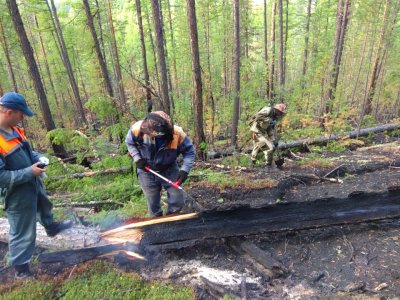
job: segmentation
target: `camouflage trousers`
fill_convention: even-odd
[[[268,164],[272,164],[274,149],[273,143],[274,142],[269,139],[268,135],[264,135],[259,133],[254,133],[253,131],[253,149],[251,155],[251,159],[253,162],[257,160],[257,154],[261,151],[264,153],[266,162]]]

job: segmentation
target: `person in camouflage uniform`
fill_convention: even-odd
[[[286,105],[282,103],[278,103],[273,107],[268,106],[264,107],[253,116],[249,126],[251,126],[250,130],[252,133],[253,144],[253,148],[251,158],[253,165],[255,165],[257,160],[257,155],[259,151],[263,151],[265,156],[266,164],[268,166],[272,166],[273,154],[278,145],[278,142],[276,132],[276,122],[280,120],[286,112]]]

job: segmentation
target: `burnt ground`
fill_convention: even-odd
[[[391,299],[400,297],[400,218],[380,221],[315,229],[254,235],[240,238],[239,242],[247,241],[255,245],[277,262],[277,267],[271,271],[254,261],[254,258],[232,246],[239,241],[231,238],[202,241],[193,246],[175,250],[152,253],[147,264],[140,266],[122,257],[114,257],[115,264],[124,271],[140,273],[145,280],[162,280],[180,284],[193,285],[196,289],[198,299],[214,299],[229,293],[233,298],[262,299]],[[287,159],[283,169],[267,168],[261,166],[235,169],[221,168],[218,161],[207,163],[204,167],[243,178],[249,182],[273,181],[270,187],[255,187],[223,188],[195,183],[188,190],[189,194],[204,210],[223,210],[242,206],[261,207],[277,203],[310,201],[323,198],[347,198],[353,202],[352,196],[357,195],[362,197],[362,193],[377,193],[398,190],[400,186],[400,143],[394,140],[394,143],[364,148],[338,155],[326,154],[328,165],[312,161],[301,166],[296,159]],[[36,263],[33,270],[41,276],[52,276],[58,274],[69,274],[71,267],[58,264],[44,264]],[[13,271],[7,270],[0,274],[0,279],[2,283],[12,282]],[[7,245],[1,244],[0,255],[4,257]],[[337,179],[343,182],[331,182]]]

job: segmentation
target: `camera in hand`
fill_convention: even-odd
[[[47,165],[43,163],[41,163],[37,165],[38,168],[43,169],[47,166]]]

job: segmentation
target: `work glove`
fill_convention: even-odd
[[[188,176],[188,172],[181,170],[180,170],[177,177],[176,181],[173,183],[179,185],[183,184],[186,180]]]
[[[270,126],[273,130],[275,127],[276,123],[273,119],[270,123]]]
[[[147,165],[147,161],[145,159],[141,158],[137,161],[136,162],[137,169],[138,168],[142,170],[146,171],[145,168]]]

